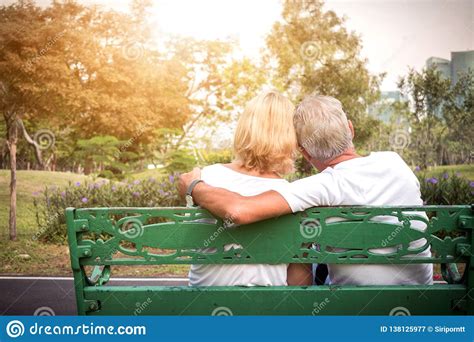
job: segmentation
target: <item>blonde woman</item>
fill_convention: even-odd
[[[294,106],[287,98],[275,91],[267,91],[254,98],[248,103],[239,119],[234,139],[234,149],[235,160],[228,164],[215,164],[202,169],[201,179],[210,185],[232,191],[244,196],[253,196],[271,190],[287,182],[281,176],[293,170],[293,160],[297,146],[297,140],[293,124]],[[242,264],[240,265],[192,265],[189,276],[191,286],[279,286],[303,284],[312,284],[306,265],[285,265]],[[236,245],[226,245],[226,251]]]

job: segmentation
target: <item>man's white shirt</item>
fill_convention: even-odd
[[[293,212],[301,211],[316,206],[344,206],[351,205],[374,206],[416,206],[424,204],[421,198],[419,181],[413,172],[396,152],[374,152],[367,156],[348,160],[326,169],[321,173],[286,184],[280,184],[275,190],[284,197]],[[331,283],[336,284],[372,285],[409,284],[432,284],[433,268],[431,264],[370,265],[353,265],[331,264],[329,268]],[[425,224],[420,221],[411,221],[411,228],[422,230],[426,228]],[[375,253],[386,254],[397,250],[393,248],[382,248],[370,250]],[[419,247],[427,243],[425,239],[420,239],[410,244],[410,248]],[[396,217],[380,217],[374,219],[386,222],[398,222]],[[431,256],[430,248],[426,248],[419,256]]]

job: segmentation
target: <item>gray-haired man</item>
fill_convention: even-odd
[[[231,217],[236,224],[244,224],[303,210],[316,206],[364,205],[377,206],[415,206],[423,204],[417,179],[413,172],[396,152],[374,152],[363,158],[356,153],[353,145],[354,129],[343,110],[341,104],[337,99],[326,96],[311,95],[305,98],[296,109],[294,122],[301,153],[320,172],[316,175],[301,179],[277,189],[255,196],[246,197],[220,188],[215,188],[201,182],[195,186],[192,195],[195,202],[220,217]],[[415,264],[411,265],[329,265],[330,281],[335,284],[375,285],[406,284],[431,284],[433,271],[431,264]],[[200,178],[199,168],[180,177],[180,192],[183,196],[192,181]],[[393,252],[394,248],[385,248],[371,251],[383,254]],[[421,221],[412,221],[412,227],[416,229],[425,229]],[[412,247],[422,246],[426,241],[423,239],[412,242]],[[427,249],[419,256],[430,256],[431,251]]]

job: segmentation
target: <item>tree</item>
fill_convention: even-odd
[[[234,51],[236,42],[230,40],[216,41],[196,40],[192,38],[176,37],[168,43],[168,50],[173,54],[173,58],[180,61],[187,70],[187,79],[188,87],[187,96],[191,102],[192,113],[188,121],[184,124],[176,142],[175,149],[187,144],[195,129],[200,128],[214,126],[218,123],[228,122],[233,118],[233,114],[241,108],[249,99],[253,97],[265,82],[265,68],[247,58],[237,59],[232,55]]]
[[[356,130],[356,142],[362,143],[366,140],[377,125],[379,121],[367,115],[367,107],[379,97],[378,87],[382,76],[372,76],[367,69],[365,59],[360,58],[361,43],[360,38],[354,33],[347,30],[344,25],[344,19],[340,18],[332,11],[324,11],[323,2],[319,0],[307,1],[299,1],[285,0],[282,14],[283,20],[274,24],[273,28],[267,39],[268,55],[269,63],[276,62],[276,69],[274,83],[283,90],[286,90],[295,101],[299,101],[306,95],[315,92],[336,97],[341,101],[345,110],[349,117],[354,123]]]
[[[455,162],[468,162],[470,153],[473,147],[473,134],[471,129],[474,125],[473,107],[474,91],[474,77],[472,72],[460,76],[456,84],[452,85],[450,79],[444,78],[436,67],[431,67],[419,72],[411,69],[406,76],[400,79],[398,86],[403,95],[407,99],[397,106],[404,109],[408,116],[411,129],[411,146],[412,160],[424,168],[433,165]]]
[[[76,41],[78,37],[72,27],[72,18],[77,19],[82,17],[85,12],[83,8],[72,3],[61,5],[55,3],[52,10],[44,10],[35,6],[32,1],[20,1],[9,6],[0,7],[0,84],[1,100],[0,107],[6,128],[6,142],[9,152],[10,168],[11,172],[10,193],[9,234],[11,240],[16,240],[16,164],[17,144],[20,133],[28,137],[22,120],[43,120],[47,118],[53,125],[55,114],[64,110],[76,91],[79,84],[76,78],[72,77],[73,72],[67,62],[68,52],[72,42]],[[32,144],[38,152],[37,143]]]
[[[474,157],[471,152],[474,151],[474,69],[460,76],[456,84],[452,87],[447,100],[444,105],[444,109],[443,114],[448,132],[446,136],[446,143],[443,155],[443,162],[448,164],[467,163],[472,163]]]
[[[147,1],[133,1],[132,15],[100,11],[94,7],[84,7],[71,0],[63,3],[53,2],[50,7],[42,8],[35,6],[32,1],[19,1],[11,5],[0,7],[0,108],[4,121],[11,173],[9,230],[11,240],[16,238],[16,162],[18,140],[21,134],[34,149],[39,164],[56,163],[55,150],[49,150],[50,158],[43,162],[41,144],[28,132],[27,128],[41,128],[45,123],[53,140],[55,131],[62,132],[67,131],[66,137],[75,141],[100,136],[115,136],[119,141],[132,142],[131,150],[140,150],[143,143],[151,143],[153,138],[150,132],[159,127],[181,127],[188,119],[190,112],[190,103],[186,95],[188,87],[186,80],[187,70],[181,62],[157,51],[148,33],[149,29],[144,18]],[[66,153],[75,144],[60,144]],[[120,158],[125,158],[131,154],[119,153]]]

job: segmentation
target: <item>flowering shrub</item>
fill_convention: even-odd
[[[145,180],[137,180],[126,182],[111,182],[104,180],[96,182],[72,183],[63,188],[48,187],[40,194],[36,194],[34,201],[38,231],[32,238],[47,242],[63,242],[66,238],[66,230],[64,210],[68,207],[73,207],[77,208],[86,207],[161,207],[177,206],[181,204],[178,195],[175,184],[176,174],[163,179],[149,178]]]
[[[474,203],[474,181],[467,180],[466,178],[462,177],[457,173],[450,173],[452,174],[445,173],[432,177],[426,177],[424,173],[417,173],[420,182],[422,197],[426,205],[445,205],[468,204]]]
[[[63,242],[66,238],[66,231],[64,211],[68,207],[166,207],[182,205],[177,193],[175,184],[176,174],[159,180],[151,178],[126,182],[111,182],[104,180],[98,182],[72,183],[63,188],[48,187],[40,194],[36,194],[34,201],[38,226],[38,231],[32,238],[50,242]],[[426,205],[442,205],[469,204],[474,203],[474,181],[470,181],[455,173],[451,174],[445,173],[435,177],[429,177],[415,169],[417,175],[420,181],[422,197]]]

